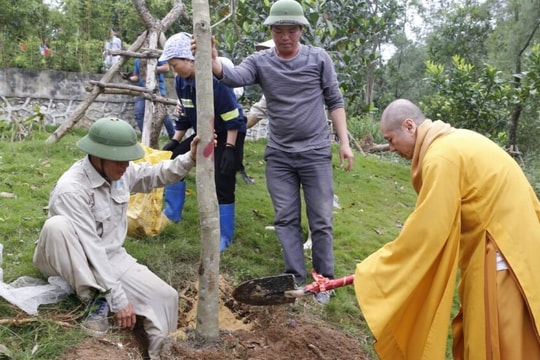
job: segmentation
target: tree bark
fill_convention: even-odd
[[[145,109],[142,133],[142,143],[147,145],[152,148],[159,148],[159,134],[162,127],[166,112],[160,111],[159,105],[147,99],[145,101]],[[154,91],[159,91],[156,79],[156,74],[157,58],[149,58],[146,63],[146,72],[145,87]],[[149,31],[147,39],[149,48],[157,48],[158,31],[161,32],[155,27],[160,28],[154,23],[148,31]]]
[[[138,51],[140,52],[136,52],[125,50],[112,50],[108,52],[112,55],[116,55],[125,56],[133,58],[159,58],[162,52],[161,50],[151,49],[146,48],[142,49],[142,48]]]
[[[142,96],[142,93],[146,93],[151,94],[152,90],[138,86],[135,85],[119,84],[106,83],[101,81],[96,81],[92,80],[88,82],[92,85],[98,86],[98,87],[102,88],[102,92],[104,92],[109,89],[119,89],[126,90],[134,92],[138,96]],[[92,86],[89,91],[91,91],[92,90],[94,86]]]
[[[209,3],[205,0],[194,0],[192,4],[194,17],[194,35],[197,45],[197,53],[195,62],[196,76],[197,124],[197,132],[201,139],[197,152],[197,166],[196,171],[198,200],[200,216],[201,238],[201,261],[199,269],[199,282],[196,335],[205,339],[216,339],[219,335],[218,301],[219,297],[219,268],[220,262],[219,243],[220,239],[219,224],[219,213],[214,180],[214,146],[213,123],[214,119],[213,92],[213,77],[211,67],[211,30],[209,12]]]

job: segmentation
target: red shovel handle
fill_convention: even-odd
[[[323,291],[330,290],[340,287],[352,284],[354,281],[354,275],[349,275],[344,277],[336,279],[328,279],[321,276],[315,281],[311,284],[304,287],[304,292],[318,293]]]

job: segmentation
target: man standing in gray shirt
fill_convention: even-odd
[[[309,25],[300,4],[294,0],[278,0],[272,6],[265,22],[270,28],[275,47],[257,52],[244,59],[242,63],[232,69],[221,65],[216,48],[212,50],[212,65],[214,75],[231,88],[259,83],[267,102],[269,127],[269,137],[265,153],[267,186],[275,211],[274,225],[283,249],[286,273],[294,274],[297,284],[305,283],[307,277],[301,229],[301,200],[300,189],[303,189],[307,209],[308,225],[312,232],[312,258],[314,271],[327,278],[334,278],[333,235],[333,186],[331,141],[325,111],[325,105],[329,112],[340,143],[339,155],[342,164],[346,159],[345,171],[352,170],[354,156],[349,144],[343,96],[340,92],[333,62],[323,48],[300,44],[303,27]],[[330,299],[330,292],[322,292],[315,295],[317,301],[325,305]]]

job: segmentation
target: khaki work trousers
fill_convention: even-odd
[[[55,216],[48,219],[44,225],[35,250],[34,263],[45,276],[60,276],[68,282],[82,300],[89,300],[95,290],[102,288],[97,283],[94,271],[87,258],[77,233],[68,218],[61,216]],[[148,338],[149,344],[148,352],[151,358],[158,358],[159,351],[163,340],[167,335],[176,331],[178,314],[178,294],[176,290],[162,280],[145,266],[134,262],[118,279],[128,299],[138,316],[143,317],[143,326]]]

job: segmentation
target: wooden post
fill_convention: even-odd
[[[80,104],[70,118],[64,122],[46,139],[46,143],[52,143],[57,141],[63,137],[67,131],[69,131],[84,115],[87,109],[102,92],[102,88],[96,85],[91,92],[90,96],[85,101]],[[111,67],[101,80],[104,83],[108,83],[128,59],[125,57],[121,57],[119,61]],[[129,47],[128,51],[137,51],[143,43],[146,36],[146,32],[138,37],[134,44]]]
[[[148,99],[145,99],[145,106],[144,119],[142,131],[142,143],[150,147],[154,148],[158,147],[157,141],[160,133],[163,122],[158,121],[158,116],[155,116],[157,112],[157,105]],[[146,64],[146,72],[145,87],[148,89],[156,89],[156,69],[157,59],[153,58],[148,58]],[[157,48],[158,35],[154,29],[150,29],[147,39],[149,48],[153,49]],[[154,132],[158,136],[151,136]]]

